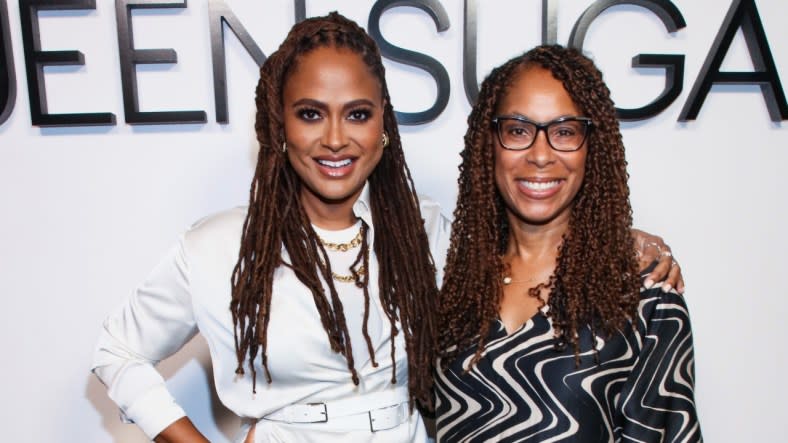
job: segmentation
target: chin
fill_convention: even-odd
[[[339,186],[335,183],[330,183],[321,187],[322,192],[317,193],[320,199],[329,202],[340,202],[351,198],[363,188],[363,182],[360,186],[345,185]]]
[[[516,211],[514,215],[523,222],[530,225],[539,226],[548,225],[560,220],[568,222],[572,211],[568,208],[561,208],[557,209],[549,208],[542,210],[534,211],[532,207],[531,210],[525,211]]]

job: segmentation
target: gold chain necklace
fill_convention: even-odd
[[[351,249],[357,248],[362,242],[363,235],[365,232],[362,225],[355,237],[346,243],[338,243],[328,242],[318,235],[317,236],[322,245],[327,249],[340,252],[346,252]],[[332,278],[336,281],[344,283],[354,283],[356,279],[353,274],[347,275],[338,274],[332,271]],[[366,275],[366,268],[362,265],[356,272],[357,276],[362,276]]]
[[[354,283],[356,278],[352,275],[342,275],[332,271],[332,278],[336,281],[344,283]],[[366,275],[366,270],[363,265],[355,272],[360,276]]]
[[[361,244],[362,240],[362,229],[359,229],[359,231],[355,237],[346,243],[337,243],[329,242],[325,240],[318,235],[318,238],[323,246],[328,249],[335,251],[344,252],[357,247]]]
[[[537,281],[538,275],[533,275],[527,278],[514,280],[512,277],[511,263],[504,263],[504,270],[501,280],[504,286],[527,283],[531,283]]]
[[[523,283],[527,283],[535,281],[535,277],[531,277],[526,279],[517,280],[513,280],[511,276],[507,275],[504,275],[502,279],[502,283],[505,285],[518,284]]]

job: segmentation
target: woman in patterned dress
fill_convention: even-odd
[[[440,365],[436,379],[438,440],[442,442],[630,441],[649,442],[702,440],[694,402],[694,364],[691,332],[685,300],[668,286],[644,284],[633,245],[625,155],[614,106],[598,68],[577,50],[555,46],[540,46],[494,69],[482,85],[479,98],[469,118],[459,182],[460,188],[441,296]]]

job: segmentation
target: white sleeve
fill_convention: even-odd
[[[188,265],[181,240],[154,269],[144,283],[132,293],[121,308],[105,319],[98,341],[91,370],[108,388],[108,396],[119,406],[123,421],[136,423],[152,439],[165,428],[185,414],[169,392],[162,377],[154,367],[159,361],[174,353],[196,334],[197,329],[193,314],[189,290]]]
[[[433,201],[427,197],[420,196],[420,207],[433,259],[436,269],[436,280],[438,288],[441,287],[446,257],[450,244],[451,221],[442,214],[440,206],[437,202]]]
[[[450,233],[451,229],[451,223],[448,218],[447,218],[441,214],[438,223],[439,227],[436,231],[432,247],[433,257],[436,269],[436,278],[437,286],[440,290],[442,283],[444,273],[444,269],[446,261],[446,257],[450,244],[451,237]]]

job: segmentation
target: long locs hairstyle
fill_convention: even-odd
[[[502,257],[508,243],[509,231],[505,205],[495,185],[494,155],[495,141],[491,121],[499,103],[508,91],[515,76],[526,68],[537,67],[548,70],[560,81],[577,107],[594,121],[594,127],[586,143],[587,154],[583,185],[574,200],[568,230],[559,249],[556,269],[545,286],[550,292],[548,313],[555,327],[557,349],[572,345],[579,363],[578,331],[589,326],[594,333],[611,334],[623,328],[635,315],[639,299],[640,280],[631,229],[632,219],[623,142],[609,91],[593,62],[576,50],[555,45],[543,45],[512,59],[492,71],[482,84],[478,100],[470,114],[460,169],[458,202],[454,214],[450,247],[440,298],[440,330],[439,341],[442,363],[447,364],[461,352],[476,344],[477,350],[469,365],[475,364],[481,356],[492,325],[498,317],[503,292],[501,279],[504,269]],[[530,295],[539,294],[531,288]]]
[[[325,250],[314,231],[299,198],[302,184],[282,148],[284,142],[282,92],[286,80],[297,64],[299,57],[317,48],[327,46],[351,51],[359,55],[380,84],[384,104],[384,128],[390,140],[379,163],[368,179],[372,220],[374,227],[373,249],[379,264],[379,279],[377,283],[383,308],[390,323],[392,371],[392,383],[396,383],[395,352],[395,335],[404,334],[409,370],[408,386],[411,398],[427,409],[432,407],[432,376],[436,336],[434,319],[437,296],[434,266],[411,175],[406,165],[393,109],[385,80],[385,72],[377,46],[367,33],[355,23],[336,13],[309,19],[295,25],[279,48],[263,63],[256,92],[256,132],[260,150],[250,193],[248,212],[243,228],[239,258],[233,273],[231,310],[235,329],[235,340],[238,365],[236,372],[243,375],[245,362],[256,382],[255,360],[259,353],[267,382],[273,382],[268,366],[267,343],[272,339],[268,335],[274,273],[279,266],[288,266],[311,292],[331,349],[345,357],[352,381],[358,385],[359,378],[354,364],[349,332],[340,300],[333,282]],[[357,283],[364,283],[365,313],[363,333],[372,362],[376,365],[373,346],[366,328],[369,304],[368,282],[366,277],[357,277]],[[287,251],[289,263],[282,259],[282,248]],[[364,235],[363,251],[368,248]]]

